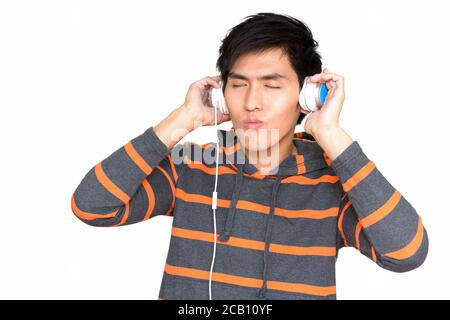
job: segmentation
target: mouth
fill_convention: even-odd
[[[262,121],[256,120],[246,120],[248,121],[244,121],[244,124],[245,128],[250,129],[255,129],[261,127],[264,123]]]

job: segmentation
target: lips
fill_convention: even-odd
[[[258,128],[262,126],[263,124],[263,122],[256,119],[250,119],[245,121],[244,122],[244,126],[247,128]]]

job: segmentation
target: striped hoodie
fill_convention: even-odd
[[[335,268],[338,250],[344,247],[353,247],[382,268],[397,272],[404,272],[419,267],[425,260],[428,250],[428,237],[420,217],[408,201],[386,179],[362,150],[356,140],[332,162],[311,134],[295,131],[293,139],[298,154],[289,156],[280,163],[276,174],[263,176],[247,158],[233,129],[219,131],[219,160],[218,197],[216,214],[217,232],[217,246],[212,278],[212,299],[336,299]],[[186,142],[169,150],[150,127],[93,167],[84,177],[71,198],[71,210],[82,221],[89,225],[99,227],[122,226],[139,222],[159,216],[173,216],[170,243],[158,299],[209,299],[209,275],[213,253],[214,229],[211,205],[215,179],[215,165],[194,157],[197,151],[215,157],[216,143],[199,144]]]

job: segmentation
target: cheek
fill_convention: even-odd
[[[226,94],[225,97],[225,101],[229,111],[230,111],[231,117],[236,116],[236,114],[240,112],[241,98],[234,94]]]
[[[289,106],[296,106],[299,100],[298,99],[298,94],[296,94],[296,91],[291,89],[292,88],[287,88],[283,90],[278,92],[272,93],[274,92],[268,92],[268,93],[265,98],[267,99],[267,103],[270,105],[277,106],[279,110],[281,108],[286,110],[289,109]]]
[[[300,109],[297,105],[299,100],[291,97],[279,98],[272,102],[271,109],[271,118],[279,123],[281,121],[286,123],[287,122],[289,123],[293,121],[297,122],[296,121],[300,113]]]

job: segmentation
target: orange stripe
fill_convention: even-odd
[[[330,166],[331,162],[332,162],[328,155],[324,152],[323,153],[323,158],[324,158],[327,165]]]
[[[189,168],[194,169],[200,170],[210,175],[215,175],[215,167],[209,167],[204,164],[204,163],[192,160],[187,158],[187,156],[184,156],[185,161],[184,162]],[[235,171],[232,170],[224,165],[219,165],[218,170],[218,175],[229,174],[235,174],[238,169],[229,159],[225,158],[226,162],[226,164],[230,165]],[[263,179],[264,177],[265,176],[254,174],[254,175],[246,173],[243,173],[244,176],[253,177],[259,179]]]
[[[270,212],[270,207],[253,202],[245,200],[238,200],[236,207],[240,209],[251,211],[256,211],[261,212],[267,214]],[[275,209],[275,213],[276,215],[276,211]]]
[[[184,162],[189,168],[193,169],[200,170],[210,175],[215,175],[216,173],[216,168],[214,167],[209,167],[204,164],[204,163],[196,161],[189,159],[185,154],[184,158]],[[218,175],[231,174],[236,174],[237,168],[237,167],[228,160],[226,162],[236,170],[229,169],[231,168],[224,166],[226,165],[219,165],[218,168]],[[254,174],[243,173],[244,176],[251,177],[262,180],[267,176],[257,173],[259,172],[252,173]]]
[[[275,208],[275,214],[281,216],[289,218],[299,218],[318,219],[322,219],[330,217],[337,217],[339,208],[337,207],[327,209],[323,210],[313,210],[309,209],[293,210],[279,208]],[[188,202],[193,202],[211,205],[212,201],[212,197],[196,194],[191,194],[185,192],[178,187],[176,196],[181,199]],[[238,200],[236,208],[252,211],[257,211],[263,213],[268,214],[270,210],[269,206],[262,205],[257,203],[244,200]],[[219,207],[229,208],[232,201],[218,198],[217,203]]]
[[[410,243],[403,248],[399,250],[384,254],[382,255],[389,257],[399,260],[406,259],[414,255],[420,247],[421,246],[424,234],[422,221],[420,217],[419,216],[418,222],[418,226],[417,231],[414,237]]]
[[[121,225],[125,224],[129,216],[129,211],[130,203],[126,203],[125,206],[125,211],[121,221],[117,225],[117,226],[121,226]]]
[[[181,189],[177,187],[176,193],[176,197],[185,201],[190,202],[200,203],[210,205],[212,204],[212,198],[207,196],[197,194],[193,194],[187,193]],[[229,208],[231,203],[231,201],[218,198],[217,201],[217,205],[220,207]]]
[[[318,178],[310,178],[303,176],[292,176],[285,178],[284,178],[282,183],[296,183],[304,185],[316,185],[320,183],[335,183],[340,180],[337,176],[325,175],[322,176]]]
[[[192,142],[185,142],[187,143],[194,146],[199,146],[203,149],[206,149],[210,147],[215,148],[216,148],[217,144],[214,142],[207,143],[199,145],[199,144]],[[220,151],[228,152],[233,153],[235,149],[236,151],[236,146],[234,145],[229,147],[221,146],[219,148]]]
[[[186,163],[189,168],[194,169],[200,170],[210,175],[215,175],[216,171],[215,167],[208,167],[202,163],[198,162],[194,162],[191,160],[187,163]],[[219,165],[218,168],[218,173],[219,175],[228,174],[235,174],[236,172],[229,168],[223,165]]]
[[[243,175],[248,176],[261,180],[266,178],[266,175],[261,174],[260,171],[257,171],[252,174],[245,174]]]
[[[143,183],[142,184],[147,194],[148,200],[148,208],[146,213],[144,217],[144,220],[146,220],[150,218],[153,212],[155,204],[155,197],[152,186],[150,184],[147,179],[144,179]]]
[[[169,154],[168,158],[174,178],[176,184],[178,181],[178,177],[175,166],[173,162],[173,160],[171,156]]]
[[[377,261],[376,254],[376,253],[373,246],[371,248],[372,259],[375,263]]]
[[[227,163],[231,166],[237,171],[238,170],[236,166],[228,159],[226,159],[226,163]]]
[[[219,148],[219,152],[224,152],[229,155],[235,153],[238,149],[239,151],[240,147],[238,144],[235,144],[229,147],[223,146],[221,146]],[[194,148],[200,146],[202,149],[215,148],[217,147],[217,144],[214,142],[207,143],[199,145],[199,144],[192,142],[185,142],[191,146],[194,146]]]
[[[85,220],[92,220],[99,219],[114,218],[119,210],[114,211],[114,212],[102,214],[96,214],[84,211],[83,211],[77,207],[75,200],[74,195],[72,195],[71,202],[71,208],[75,215]]]
[[[304,256],[336,256],[336,247],[321,247],[317,246],[307,247],[294,246],[275,244],[270,244],[271,252],[286,254]]]
[[[241,147],[239,143],[237,143],[229,147],[224,146],[220,146],[219,148],[219,152],[223,152],[228,155],[230,155],[241,149]],[[201,147],[203,149],[214,148],[218,147],[216,143],[207,143],[199,145],[199,144],[192,142],[186,141],[185,143],[189,145],[188,148],[192,148],[193,145],[194,149],[197,147]]]
[[[241,149],[241,147],[239,143],[237,143],[232,146],[228,147],[222,146],[220,147],[220,151],[226,152],[225,153],[226,155],[230,155],[236,152]]]
[[[129,141],[124,147],[125,150],[128,155],[141,170],[147,175],[149,175],[152,171],[152,169],[147,163],[136,150],[133,145],[131,141]]]
[[[345,246],[348,246],[348,243],[346,239],[345,235],[343,231],[342,222],[343,224],[343,218],[345,213],[347,209],[351,204],[351,201],[348,201],[343,208],[343,209],[338,221],[338,228],[344,241]]]
[[[303,256],[307,255],[322,256],[335,256],[336,252],[336,247],[306,247],[285,245],[270,243],[269,250],[271,252],[282,254],[296,255]],[[214,234],[205,232],[172,227],[172,236],[196,240],[210,242],[214,242]],[[235,237],[232,235],[226,243],[217,239],[217,243],[237,247],[263,251],[265,248],[265,242]]]
[[[116,197],[121,200],[124,204],[128,203],[130,199],[128,195],[123,191],[108,178],[103,170],[101,163],[98,163],[95,167],[95,173],[98,180],[105,188],[107,190]]]
[[[300,174],[304,174],[306,171],[304,156],[302,155],[295,155],[295,157],[297,165],[297,173]]]
[[[350,190],[366,177],[375,169],[375,165],[372,161],[368,160],[370,161],[355,174],[344,183],[342,184],[343,186],[344,191],[348,192]]]
[[[401,199],[401,194],[396,190],[395,190],[392,195],[386,202],[385,204],[375,211],[364,218],[360,220],[361,223],[364,228],[366,228],[378,222],[391,213]]]
[[[356,228],[355,233],[355,237],[356,247],[359,251],[360,249],[360,241],[359,239],[362,228],[362,226],[360,222],[358,222]]]
[[[267,287],[268,289],[285,291],[320,296],[336,295],[336,286],[318,286],[296,283],[292,283],[267,280]],[[260,288],[262,284],[262,280],[260,279],[237,276],[223,273],[213,272],[212,275],[212,280],[219,282],[241,286],[256,288]],[[191,268],[181,267],[165,264],[165,272],[172,275],[181,276],[197,279],[209,280],[209,271],[200,270]]]
[[[168,181],[171,188],[172,194],[172,201],[171,206],[166,214],[166,215],[170,215],[170,211],[174,208],[175,198],[175,187],[173,182],[171,178],[167,172],[160,166],[155,167],[160,170],[165,176],[167,180]]]
[[[298,218],[319,219],[323,219],[331,217],[337,217],[338,215],[339,208],[337,207],[333,207],[328,209],[320,210],[306,209],[296,210],[292,210],[277,208],[275,208],[275,214],[289,218]]]

